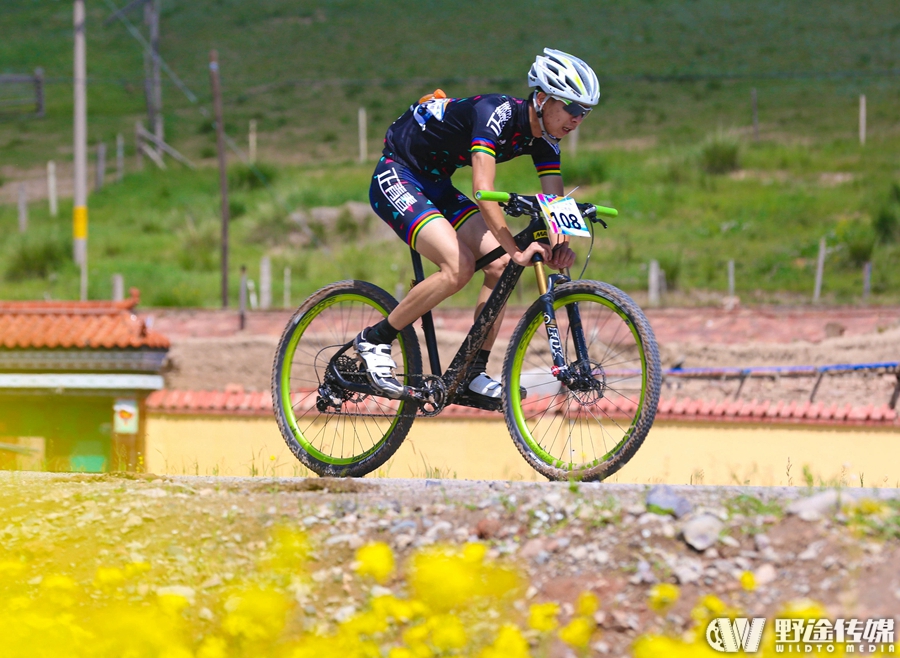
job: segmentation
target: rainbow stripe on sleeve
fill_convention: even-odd
[[[484,153],[496,158],[496,145],[492,140],[484,138],[476,138],[472,140],[470,151],[473,153],[479,152]]]
[[[539,177],[551,175],[561,176],[560,160],[554,162],[546,162],[535,165]]]

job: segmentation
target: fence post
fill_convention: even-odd
[[[659,262],[656,260],[651,260],[649,266],[648,297],[648,302],[649,306],[656,307],[660,305],[660,273]]]
[[[116,138],[116,154],[117,176],[117,182],[121,182],[124,177],[124,137],[120,132]]]
[[[872,261],[867,261],[863,267],[863,301],[867,301],[870,295],[871,291]]]
[[[757,92],[756,88],[752,88],[751,92],[752,110],[752,118],[754,141],[758,141],[759,139],[758,113],[757,108]]]
[[[41,67],[35,69],[34,76],[36,111],[36,116],[40,118],[44,118],[45,112],[44,87],[44,71]]]
[[[135,126],[135,150],[137,161],[137,170],[142,171],[144,167],[144,160],[142,146],[142,134],[143,126],[141,121],[136,121]]]
[[[271,306],[272,293],[271,262],[269,256],[262,256],[260,263],[260,308],[267,311]]]
[[[824,237],[820,239],[815,282],[813,302],[818,303],[820,299],[824,269],[824,265],[826,253],[826,241]]]
[[[239,326],[240,330],[244,330],[246,325],[247,286],[246,266],[242,265],[240,272],[239,310]]]
[[[26,182],[20,182],[18,188],[18,225],[19,233],[25,234],[27,230],[28,220],[27,192]]]
[[[48,194],[49,208],[51,217],[56,217],[58,214],[57,191],[56,171],[55,162],[50,160],[47,164],[47,172],[48,180],[47,184],[48,188]]]
[[[112,274],[112,300],[117,302],[124,300],[124,279],[122,274]]]
[[[733,298],[735,295],[735,269],[734,260],[730,259],[727,264],[728,282],[728,296]]]
[[[290,308],[291,304],[291,267],[285,267],[283,274],[283,304],[284,308]]]
[[[367,159],[367,137],[366,133],[367,129],[367,123],[366,110],[364,107],[360,107],[358,113],[359,150],[359,162],[364,163]]]
[[[96,172],[95,183],[95,190],[99,191],[103,188],[106,168],[106,148],[105,143],[101,142],[97,146]]]
[[[250,164],[255,164],[257,157],[257,121],[253,119],[249,121],[249,135],[248,140],[249,160]]]
[[[861,93],[859,101],[859,137],[860,145],[864,146],[866,142],[866,96]]]

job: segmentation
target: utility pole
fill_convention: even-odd
[[[87,300],[87,245],[88,223],[87,196],[87,120],[86,97],[86,56],[85,11],[84,0],[74,0],[74,188],[73,229],[74,259],[81,269],[80,284],[80,300]]]
[[[221,278],[222,308],[228,308],[228,236],[229,210],[227,192],[227,178],[223,115],[217,51],[211,49],[209,66],[214,108],[214,115],[216,127],[221,200],[222,227],[221,232]]]
[[[162,158],[162,151],[160,145],[164,140],[163,116],[162,103],[161,78],[159,52],[159,26],[160,0],[149,0],[146,5],[151,8],[150,41],[152,56],[152,87],[155,121],[151,126],[157,139],[157,153]]]
[[[144,21],[151,33],[150,49],[144,49],[144,68],[145,72],[144,85],[145,96],[148,116],[148,126],[152,131],[156,123],[155,113],[156,113],[155,99],[153,85],[153,70],[154,62],[152,40],[153,8],[152,2],[144,1]]]

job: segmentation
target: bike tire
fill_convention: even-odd
[[[326,367],[335,353],[363,329],[380,321],[396,307],[397,301],[384,290],[368,282],[348,280],[331,284],[317,291],[301,305],[288,322],[277,347],[271,382],[273,407],[278,425],[286,444],[301,463],[318,475],[328,477],[361,477],[383,465],[397,450],[405,438],[414,420],[418,405],[407,401],[357,394],[344,401],[339,412],[317,409],[318,386],[322,383]],[[421,380],[422,364],[418,340],[412,325],[400,332],[391,353],[397,365],[396,377],[405,384]]]
[[[578,392],[562,386],[551,372],[553,364],[543,320],[543,304],[539,299],[527,310],[514,331],[504,361],[503,409],[508,428],[519,451],[533,468],[551,480],[600,481],[617,472],[633,457],[643,442],[655,418],[661,387],[661,370],[657,343],[648,321],[638,306],[626,293],[606,283],[580,280],[563,284],[553,289],[551,293],[566,363],[573,364],[574,348],[566,306],[577,301],[589,354],[591,390]],[[519,387],[529,391],[524,400]]]

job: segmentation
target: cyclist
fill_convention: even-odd
[[[473,166],[473,190],[493,190],[496,164],[526,154],[532,156],[544,194],[564,195],[558,142],[578,126],[599,100],[598,80],[591,68],[578,58],[546,47],[536,58],[527,76],[532,92],[526,100],[495,93],[451,100],[439,89],[410,107],[387,131],[383,155],[375,169],[370,189],[370,201],[376,213],[411,247],[437,265],[439,270],[415,286],[386,319],[362,331],[353,343],[365,366],[370,383],[388,397],[397,398],[404,394],[404,386],[394,377],[391,344],[401,330],[469,283],[477,259],[501,245],[508,254],[483,268],[484,278],[475,312],[476,318],[510,259],[527,267],[535,254],[540,254],[551,269],[564,269],[574,264],[575,255],[564,238],[549,246],[535,242],[520,252],[497,202],[478,201],[477,205],[452,185],[451,176],[458,167]],[[501,396],[501,385],[484,372],[499,325],[497,321],[469,373],[468,388],[474,394],[496,399]]]

